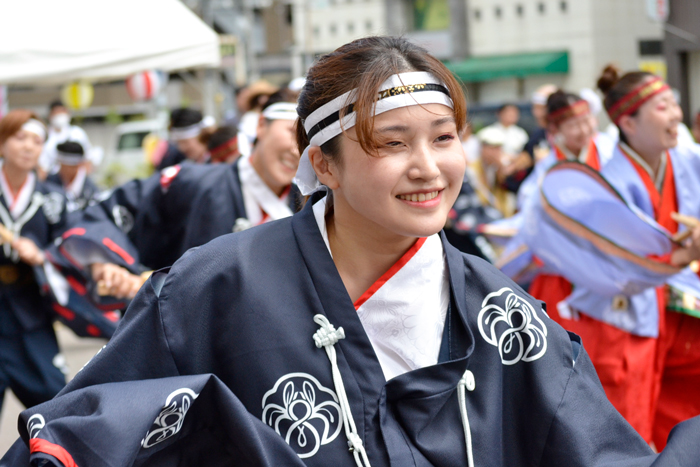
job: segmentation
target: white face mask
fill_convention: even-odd
[[[51,117],[50,122],[51,126],[57,129],[61,130],[69,126],[70,122],[70,116],[66,113],[61,113],[55,115]]]

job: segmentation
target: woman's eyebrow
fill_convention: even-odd
[[[405,125],[393,125],[391,126],[382,127],[376,130],[380,133],[397,132],[404,133],[409,131],[409,127]]]
[[[455,123],[455,119],[454,116],[448,116],[435,120],[431,123],[431,126],[434,127],[440,126],[446,123]]]

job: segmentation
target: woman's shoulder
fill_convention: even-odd
[[[220,236],[201,246],[190,249],[173,265],[168,275],[173,277],[182,276],[185,280],[193,275],[199,275],[203,273],[209,276],[221,273],[230,274],[233,270],[243,274],[250,269],[280,266],[275,263],[284,263],[292,251],[296,249],[296,244],[291,227],[291,218],[286,218],[260,225],[243,231]]]

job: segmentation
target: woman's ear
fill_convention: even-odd
[[[330,162],[324,157],[320,147],[318,146],[310,146],[308,153],[309,159],[314,170],[320,182],[333,190],[337,189],[339,186],[339,179],[336,165]]]
[[[621,131],[627,136],[634,136],[637,132],[637,124],[636,119],[629,115],[624,115],[619,119],[618,126]]]
[[[264,138],[266,132],[268,127],[269,123],[265,117],[261,114],[259,117],[258,122],[256,128],[256,134],[258,138],[259,139]]]

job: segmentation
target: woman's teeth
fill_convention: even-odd
[[[296,170],[297,168],[297,166],[293,163],[289,161],[283,159],[281,162],[284,166],[292,170]]]
[[[398,195],[397,198],[408,201],[417,202],[422,202],[432,200],[438,196],[439,191],[434,191],[434,192],[414,194]]]

